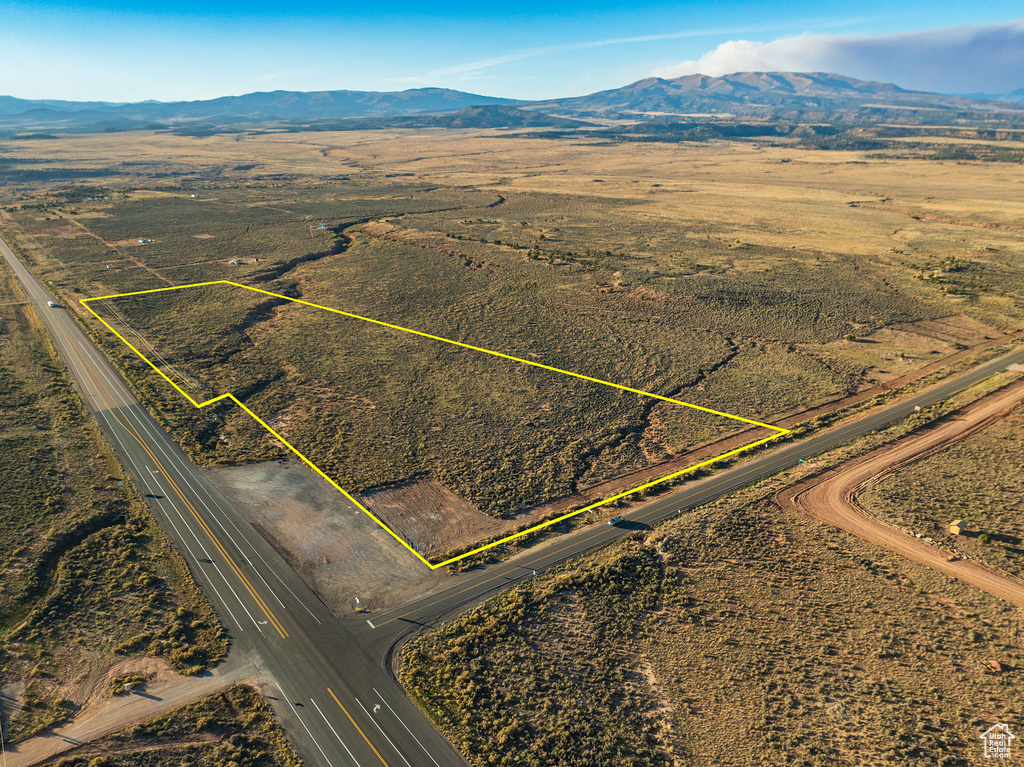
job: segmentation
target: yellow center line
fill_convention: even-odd
[[[260,596],[198,512],[189,501],[135,428],[131,425],[130,420],[118,404],[115,396],[103,380],[97,381],[76,346],[57,322],[55,326],[64,339],[67,346],[78,360],[84,372],[98,392],[102,389],[110,403],[109,413],[139,444],[154,462],[201,527],[206,533],[271,623],[283,638],[287,638],[289,634]],[[126,419],[123,421],[114,413],[114,408]]]
[[[327,688],[329,693],[359,733],[377,756],[381,763],[388,767],[387,763],[351,716],[347,710],[330,688]]]

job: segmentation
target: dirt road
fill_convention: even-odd
[[[1024,607],[1024,581],[971,560],[948,561],[951,553],[889,526],[865,512],[856,502],[856,495],[865,485],[976,431],[1002,416],[1024,400],[1024,380],[985,397],[972,405],[893,443],[830,471],[807,479],[779,493],[777,501],[785,509],[794,509],[936,570],[1020,607]]]
[[[249,660],[236,653],[215,669],[195,677],[175,675],[169,679],[148,684],[134,692],[116,697],[105,697],[77,712],[74,718],[63,726],[52,729],[7,748],[6,767],[28,767],[47,761],[64,752],[109,734],[166,713],[192,702],[213,694],[245,679],[257,676],[257,669]]]

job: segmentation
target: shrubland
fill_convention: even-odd
[[[1003,603],[815,522],[781,513],[767,488],[755,488],[588,556],[571,566],[519,586],[411,641],[402,652],[401,679],[413,697],[474,763],[502,765],[691,764],[951,765],[972,763],[979,754],[977,733],[1019,711],[1022,701],[1016,679],[1022,652],[1012,631],[1012,616]]]
[[[24,250],[69,301],[82,297],[226,279],[757,420],[772,420],[920,368],[969,341],[992,339],[1020,325],[1020,247],[1013,233],[1014,205],[992,206],[1007,178],[1004,163],[958,167],[955,186],[941,161],[873,159],[861,151],[802,150],[798,145],[717,141],[698,144],[635,144],[468,133],[455,144],[450,134],[409,131],[138,138],[136,165],[115,162],[101,138],[83,138],[65,144],[81,165],[114,175],[95,179],[104,196],[87,201],[52,183],[23,184],[9,191],[6,209]],[[347,488],[356,491],[431,476],[490,514],[509,516],[627,471],[657,464],[730,432],[737,424],[488,357],[232,289],[213,288],[92,304],[191,393],[205,397],[231,391]],[[229,463],[281,457],[282,449],[243,413],[224,405],[197,412],[101,327],[91,328],[146,402],[199,462]],[[919,324],[940,317],[972,331],[939,336]],[[37,143],[36,159],[48,167],[68,163]]]
[[[0,447],[5,462],[0,477],[0,669],[4,685],[22,707],[4,712],[6,730],[14,741],[68,718],[77,707],[76,685],[126,655],[159,655],[184,674],[198,672],[223,657],[227,643],[211,607],[199,591],[180,557],[172,550],[84,408],[32,309],[28,307],[7,266],[0,270]]]
[[[240,684],[215,695],[95,741],[82,749],[84,755],[64,757],[50,763],[55,767],[218,767],[225,765],[244,767],[299,767],[302,763],[289,744],[267,705],[252,687]]]

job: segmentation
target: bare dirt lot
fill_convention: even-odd
[[[206,475],[230,501],[258,528],[329,607],[337,614],[350,614],[359,606],[371,609],[383,609],[406,602],[412,595],[427,594],[447,584],[443,571],[431,571],[371,519],[324,480],[296,460],[288,460],[206,469]]]
[[[434,479],[421,479],[364,491],[359,497],[360,502],[425,557],[432,558],[443,554],[453,548],[463,547],[488,538],[508,528],[508,524],[486,514],[453,493]]]

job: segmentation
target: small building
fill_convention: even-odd
[[[951,535],[958,536],[964,534],[967,529],[967,524],[964,520],[958,519],[952,521],[949,526],[949,532]]]

